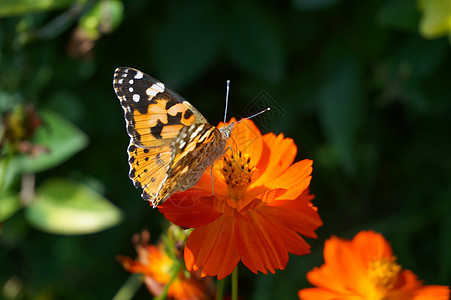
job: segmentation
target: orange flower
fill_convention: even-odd
[[[432,299],[439,300],[449,299],[449,288],[445,286],[439,286],[435,285],[423,286],[411,270],[402,270],[401,266],[397,264],[390,245],[381,234],[370,231],[362,231],[356,235],[352,241],[344,240],[334,237],[326,241],[324,249],[324,256],[325,264],[319,268],[315,268],[307,274],[308,282],[318,287],[299,290],[299,298],[307,300],[311,299],[318,300],[335,299],[405,300],[409,299],[420,300]]]
[[[296,155],[297,149],[292,139],[286,138],[281,134],[277,136],[272,133],[262,136],[252,121],[246,120],[235,125],[229,143],[229,148],[221,161],[217,161],[213,169],[214,191],[213,195],[211,174],[208,170],[195,187],[182,193],[175,194],[158,208],[168,220],[184,228],[195,228],[187,240],[184,253],[185,263],[188,270],[202,270],[202,276],[217,276],[219,280],[230,274],[235,268],[240,260],[253,272],[274,273],[276,269],[285,269],[290,253],[301,255],[309,253],[311,248],[299,234],[316,239],[314,230],[322,224],[316,209],[311,203],[313,196],[309,195],[308,188],[311,178],[312,160],[305,160],[292,164]]]
[[[118,256],[117,258],[126,270],[132,273],[140,273],[144,275],[144,282],[151,293],[155,296],[159,296],[162,292],[165,286],[169,283],[168,296],[173,299],[180,300],[211,299],[211,294],[207,294],[207,288],[208,284],[205,280],[200,278],[193,273],[186,277],[184,270],[180,270],[174,280],[170,283],[174,270],[180,262],[167,254],[162,244],[157,247],[148,243],[150,235],[144,230],[140,238],[137,234],[133,237],[139,260],[135,261],[128,257],[122,256]]]

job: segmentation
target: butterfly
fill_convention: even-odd
[[[225,153],[227,143],[233,128],[233,123],[218,129],[207,121],[198,110],[194,108],[191,104],[164,84],[141,71],[132,68],[122,67],[116,69],[114,74],[113,85],[116,94],[119,99],[125,115],[127,133],[130,137],[130,143],[127,150],[130,169],[129,176],[136,188],[143,188],[142,198],[150,202],[154,208],[166,200],[175,192],[184,191],[192,187],[199,181],[205,170]]]

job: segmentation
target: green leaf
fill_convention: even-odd
[[[115,29],[119,25],[122,20],[123,16],[123,5],[121,1],[117,0],[105,0],[96,3],[91,9],[82,16],[79,22],[80,27],[81,27],[90,39],[94,40],[99,38],[102,34],[109,33]]]
[[[2,222],[6,220],[21,208],[19,196],[18,194],[6,193],[8,194],[0,195],[0,222]]]
[[[0,3],[0,17],[7,17],[40,12],[63,8],[68,6],[75,2],[80,2],[75,0],[2,0]]]
[[[426,38],[432,39],[451,34],[451,2],[448,0],[419,0],[418,5],[420,9],[423,13],[419,26],[420,33]]]
[[[33,137],[32,143],[48,148],[48,153],[42,153],[36,157],[22,155],[14,159],[15,167],[17,168],[16,172],[40,172],[54,167],[60,164],[87,146],[88,142],[87,136],[77,128],[59,115],[50,111],[42,111],[39,114],[44,124],[38,129]]]
[[[121,213],[119,209],[102,196],[85,185],[77,183],[64,179],[49,179],[37,188],[35,199],[33,203],[26,208],[26,217],[32,225],[41,230],[49,233],[70,235],[94,233],[111,227],[119,223],[121,219]]]

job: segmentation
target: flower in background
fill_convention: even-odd
[[[397,262],[390,245],[381,234],[371,231],[362,231],[355,236],[352,241],[345,240],[333,237],[326,241],[324,249],[324,256],[325,264],[319,268],[315,268],[307,274],[308,281],[316,287],[299,290],[300,299],[309,300],[346,299],[397,300],[412,299],[416,300],[437,299],[449,299],[449,288],[445,286],[431,285],[424,287],[411,270],[403,270]]]
[[[420,32],[424,37],[432,39],[447,35],[451,38],[451,1],[447,0],[418,0],[419,9],[422,11],[422,15],[419,26]]]
[[[162,242],[156,246],[149,244],[150,235],[147,231],[143,231],[141,235],[135,234],[133,239],[138,256],[137,261],[125,256],[118,256],[117,258],[126,270],[132,273],[139,273],[144,275],[144,282],[151,293],[156,297],[161,295],[166,285],[170,284],[167,292],[167,296],[172,299],[181,300],[210,299],[212,296],[210,288],[213,283],[207,278],[200,278],[199,274],[187,272],[181,265],[181,260],[174,256],[178,250],[175,249],[176,243],[172,243],[173,253],[169,253]]]
[[[276,269],[284,269],[289,259],[289,253],[300,255],[310,253],[310,247],[301,236],[316,238],[314,230],[322,224],[316,208],[311,203],[313,196],[308,194],[308,188],[311,178],[312,160],[303,160],[293,164],[297,149],[292,139],[270,133],[263,136],[251,120],[244,120],[234,126],[226,153],[220,161],[215,163],[212,176],[209,170],[202,177],[195,187],[187,191],[175,194],[169,199],[158,207],[168,220],[184,228],[194,228],[187,241],[184,253],[185,263],[188,270],[201,270],[203,276],[216,276],[221,279],[229,275],[235,268],[240,260],[253,272],[274,273]]]

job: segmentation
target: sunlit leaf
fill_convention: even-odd
[[[10,217],[17,211],[20,209],[20,204],[19,195],[17,194],[8,193],[6,194],[0,195],[0,222],[2,222],[6,220]]]
[[[42,117],[43,124],[36,132],[33,138],[32,142],[47,149],[47,151],[43,151],[36,157],[27,156],[23,155],[14,159],[15,161],[15,165],[19,172],[39,172],[54,167],[63,162],[87,146],[88,140],[87,136],[72,124],[54,112],[48,111],[43,111],[38,114]]]
[[[121,1],[117,0],[108,0],[106,1],[100,1],[95,4],[88,12],[84,14],[80,20],[80,26],[84,31],[87,35],[87,37],[93,40],[99,38],[101,34],[109,33],[115,29],[120,23],[122,19],[123,15],[123,5]]]
[[[121,213],[119,209],[102,196],[84,185],[64,179],[49,179],[37,188],[36,192],[36,196],[33,203],[26,208],[26,217],[32,225],[39,229],[50,233],[71,235],[72,234],[85,234],[97,232],[111,227],[118,224],[121,219]]]
[[[76,0],[2,0],[0,3],[0,17],[7,17],[25,14],[34,13],[52,10],[56,9],[60,9],[68,6],[75,2],[81,2]]]
[[[420,33],[426,38],[430,39],[439,37],[447,34],[451,34],[451,1],[447,0],[419,0],[418,5],[422,13],[421,20],[419,26]]]

